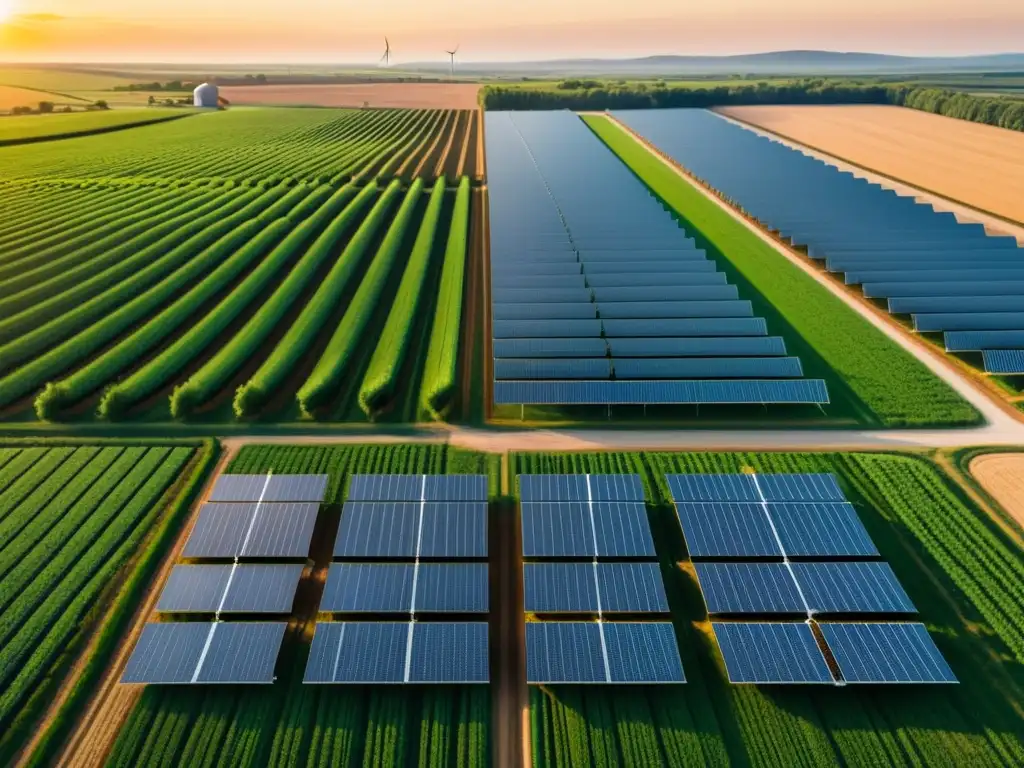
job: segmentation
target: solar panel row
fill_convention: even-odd
[[[645,506],[642,502],[525,502],[521,504],[523,543],[524,557],[577,558],[610,557],[631,557],[654,558],[655,553]]]
[[[257,565],[175,565],[161,594],[156,608],[159,613],[291,613],[295,595],[304,568],[301,564]]]
[[[642,502],[645,498],[642,482],[638,475],[630,474],[605,474],[583,475],[545,474],[518,475],[519,498],[524,502],[576,501],[619,501]]]
[[[828,271],[844,273],[847,284],[862,284],[865,297],[890,299],[890,312],[931,313],[928,317],[916,316],[914,325],[922,332],[990,330],[1024,333],[1024,251],[1013,237],[989,235],[980,224],[961,222],[948,212],[938,212],[926,203],[902,195],[703,109],[626,111],[617,113],[618,119],[764,225],[798,245],[805,246],[811,258],[825,259]],[[780,188],[800,190],[798,194],[779,196]],[[1001,300],[988,306],[981,298],[988,295]],[[911,299],[929,300],[921,305]]]
[[[657,622],[631,623],[597,622],[528,622],[526,626],[527,680],[530,684],[585,683],[685,683],[685,678],[672,624]]]
[[[765,386],[758,379],[802,378],[799,359],[786,359],[778,339],[768,346],[736,344],[744,337],[767,337],[765,320],[754,317],[751,302],[739,299],[737,290],[637,180],[574,115],[567,113],[491,112],[486,115],[490,200],[495,404],[567,404],[592,405],[667,403],[826,403],[824,382],[814,382],[810,389]],[[731,378],[756,380],[741,389],[723,386],[686,386],[694,382]],[[665,340],[654,353],[614,342],[620,339]],[[644,387],[574,387],[585,379],[604,384],[637,379]],[[664,387],[649,387],[651,379],[669,379]],[[539,379],[552,386],[531,387]],[[628,357],[663,358],[637,361]]]
[[[225,474],[218,477],[209,498],[210,502],[320,502],[324,499],[329,479],[327,475],[279,475]]]
[[[333,555],[342,558],[386,558],[411,559],[417,556],[425,558],[482,558],[487,556],[488,507],[486,502],[378,502],[348,501],[343,507]]]
[[[293,503],[242,502],[238,503],[207,503],[202,505],[197,521],[182,552],[184,558],[305,558],[308,554],[319,508],[319,502]]]
[[[328,576],[320,606],[320,611],[338,613],[485,613],[488,609],[488,565],[476,563],[442,563],[386,564],[377,563],[337,564],[329,566]]]
[[[657,563],[525,563],[524,571],[525,612],[533,613],[668,613],[668,604],[659,567]]]
[[[398,683],[437,683],[462,684],[485,683],[489,681],[488,625],[483,623],[404,622],[400,623],[353,622],[317,623],[304,678],[305,683],[375,684]]]
[[[121,683],[136,684],[272,683],[274,679],[274,669],[287,623],[211,623],[150,623],[146,625],[122,675]]]
[[[351,477],[347,497],[351,501],[444,501],[457,502],[488,501],[487,477],[483,475],[402,475],[392,474],[368,475],[356,474]]]

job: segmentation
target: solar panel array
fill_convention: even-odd
[[[606,614],[667,614],[669,607],[649,525],[642,483],[638,475],[520,475],[518,479],[523,535],[524,571],[524,611],[536,615],[593,615],[597,621],[527,621],[527,674],[529,684],[566,683],[685,683],[673,626],[667,622],[605,621]]]
[[[317,624],[303,682],[312,683],[364,684],[369,683],[485,683],[489,681],[488,623],[468,621],[419,621],[420,616],[487,614],[489,607],[488,564],[480,561],[488,555],[488,480],[482,475],[352,475],[333,551],[339,562],[331,563],[319,610],[324,613],[358,616],[404,614],[408,620],[372,621],[325,621]]]
[[[825,615],[908,615],[918,612],[888,564],[877,560],[878,552],[833,474],[752,474],[706,474],[666,476],[694,567],[732,683],[917,682],[956,682],[923,625],[906,623],[874,624],[818,623],[815,617]],[[806,623],[723,622],[722,616],[804,615]],[[827,656],[831,656],[838,677],[834,677]]]
[[[682,109],[617,112],[620,120],[761,223],[824,262],[827,271],[844,274],[847,284],[862,285],[866,297],[887,300],[890,313],[911,315],[915,328],[922,332],[942,332],[949,352],[976,351],[963,348],[962,333],[986,331],[1016,336],[1016,358],[984,356],[985,370],[994,374],[1024,374],[1024,365],[1002,363],[1024,363],[1024,251],[1013,237],[989,236],[982,225],[960,222],[953,215],[859,177],[707,111]],[[980,351],[1009,348],[984,346],[984,338],[970,344]],[[778,195],[784,187],[790,194]]]
[[[305,563],[262,563],[240,562],[247,559],[307,559],[319,506],[327,490],[328,475],[265,475],[219,475],[183,550],[183,558],[220,560],[228,562],[175,564],[159,599],[156,610],[175,619],[188,614],[213,614],[214,621],[176,621],[147,624],[125,668],[121,682],[139,684],[271,683],[287,622],[221,621],[222,614],[291,614],[299,582],[306,567]]]
[[[487,112],[486,119],[490,210],[495,404],[651,404],[828,403],[828,394],[822,380],[804,380],[799,358],[787,356],[782,338],[768,336],[767,326],[727,278],[625,166],[570,112]]]

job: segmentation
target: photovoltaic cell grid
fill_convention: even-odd
[[[156,611],[170,613],[291,613],[295,595],[304,567],[299,564],[263,565],[226,565],[175,565],[160,597]]]
[[[831,684],[834,679],[809,625],[804,623],[712,623],[725,662],[729,680],[732,684],[759,684],[778,683]]]
[[[665,622],[528,622],[526,626],[527,666],[527,681],[531,684],[587,683],[684,683],[685,679],[672,624]]]
[[[122,675],[121,682],[128,684],[216,684],[273,683],[274,669],[287,624],[283,622],[277,623],[204,623],[150,623],[146,625]]]
[[[954,216],[850,173],[706,110],[627,111],[616,113],[619,119],[728,199],[733,200],[758,221],[798,245],[805,246],[811,258],[824,259],[827,271],[844,273],[847,284],[862,284],[865,296],[889,299],[890,312],[913,315],[917,331],[946,333],[947,350],[955,352],[961,343],[970,343],[976,351],[1007,349],[997,336],[987,337],[981,334],[1024,335],[1024,250],[1013,237],[989,235],[981,225],[958,221]],[[986,371],[998,375],[1018,375],[1021,370],[1007,370],[986,360]],[[801,189],[801,193],[780,198],[777,189]],[[969,342],[949,338],[960,334],[980,334]],[[999,346],[987,346],[988,338]],[[1011,348],[1024,350],[1020,342]]]
[[[421,622],[329,622],[317,624],[304,677],[304,683],[376,684],[393,683],[484,683],[489,682],[488,624],[479,622],[463,623]]]
[[[427,558],[481,558],[487,556],[487,502],[377,502],[349,501],[344,504],[334,550],[335,557],[354,558],[415,558],[419,543],[419,556]]]
[[[525,563],[524,568],[525,611],[532,613],[669,613],[669,608],[658,563]]]
[[[828,402],[824,381],[782,380],[802,375],[799,360],[776,357],[785,351],[736,347],[737,336],[766,336],[767,328],[708,257],[576,116],[564,112],[528,113],[490,112],[486,115],[491,212],[491,261],[496,404],[809,404]],[[643,354],[644,360],[619,359],[618,338],[656,337],[681,343]],[[704,345],[702,353],[687,349],[687,343],[702,337],[728,337],[721,346]]]
[[[347,499],[351,501],[416,501],[448,501],[457,502],[488,501],[487,477],[482,475],[353,475],[350,482]]]
[[[305,502],[320,502],[324,499],[329,479],[327,475],[276,475],[226,474],[218,477],[208,501],[215,502]]]
[[[954,683],[958,682],[923,624],[885,623],[824,623],[819,625],[823,636],[835,658],[844,681],[850,683]]]
[[[572,501],[644,501],[643,485],[638,475],[537,475],[520,475],[518,478],[520,497],[523,502]]]
[[[488,609],[488,565],[479,563],[422,563],[418,564],[336,563],[330,566],[327,580],[320,606],[320,611],[338,613],[434,613],[486,613]]]
[[[775,563],[698,563],[694,565],[709,614],[800,614],[809,610],[815,614],[875,613],[888,614],[915,613],[916,610],[887,563],[877,562]]]
[[[207,503],[202,506],[197,522],[190,535],[183,552],[184,558],[307,558],[320,503],[266,503],[244,502],[240,503]]]

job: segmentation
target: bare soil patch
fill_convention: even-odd
[[[1024,526],[1024,454],[990,454],[977,457],[970,464],[970,473],[1019,525]]]
[[[371,84],[264,86],[238,86],[222,88],[222,95],[234,105],[349,107],[399,108],[436,109],[476,109],[479,85],[462,83],[375,83]]]
[[[1024,133],[899,107],[850,105],[846,106],[766,106],[721,108],[722,114],[754,125],[850,162],[954,200],[1017,222],[1024,222]]]

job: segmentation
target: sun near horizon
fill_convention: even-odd
[[[0,0],[0,24],[7,22],[13,15],[15,11],[16,0]]]

